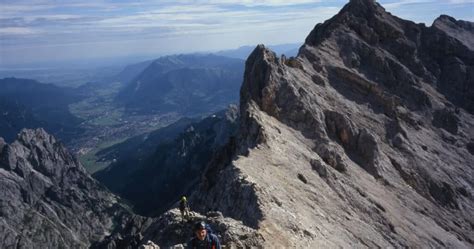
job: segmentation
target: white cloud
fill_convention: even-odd
[[[286,6],[302,4],[317,3],[322,1],[320,0],[210,0],[206,1],[200,1],[205,3],[220,4],[238,4],[246,6]]]
[[[105,32],[109,31],[131,32],[144,31],[155,28],[170,35],[195,34],[205,35],[209,34],[252,31],[254,30],[263,32],[267,30],[272,30],[283,26],[297,30],[301,30],[301,21],[306,22],[311,28],[316,22],[321,22],[338,12],[338,8],[332,7],[318,7],[308,8],[286,9],[278,11],[270,11],[250,9],[251,10],[227,10],[214,5],[196,7],[195,9],[191,6],[173,6],[129,15],[112,17],[101,20],[94,23],[94,29],[101,29]]]
[[[454,4],[463,4],[474,3],[474,0],[448,0],[449,3]]]
[[[406,5],[421,4],[431,3],[436,2],[433,0],[399,0],[399,1],[383,4],[382,4],[385,8],[390,9],[394,9],[399,8]]]
[[[31,28],[21,27],[1,27],[0,30],[0,35],[28,35],[37,34],[41,32],[39,31]]]
[[[394,9],[402,7],[409,5],[424,4],[430,4],[434,5],[447,4],[470,4],[474,3],[474,0],[398,0],[393,2],[383,3],[382,1],[382,5],[386,8],[390,9]]]
[[[12,5],[0,4],[0,18],[3,18],[15,16],[20,16],[20,15],[25,13],[38,11],[45,10],[50,8],[49,6],[39,5],[32,5],[14,4]]]

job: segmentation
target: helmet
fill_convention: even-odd
[[[182,196],[181,200],[184,201],[186,201],[187,200],[185,196]]]
[[[206,229],[206,223],[203,221],[199,221],[201,222],[197,222],[194,227],[195,232],[196,231],[199,230]]]

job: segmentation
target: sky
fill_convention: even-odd
[[[0,68],[19,66],[26,64],[53,61],[89,60],[88,59],[151,54],[155,55],[229,49],[245,45],[266,44],[302,43],[314,25],[334,16],[348,0],[162,0],[158,1],[152,0],[91,0],[87,1],[67,0],[0,0]],[[388,11],[402,18],[424,23],[429,26],[435,18],[442,14],[447,14],[458,19],[474,21],[474,0],[378,0]]]

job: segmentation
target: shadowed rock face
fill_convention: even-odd
[[[352,0],[334,17],[322,24],[318,24],[309,35],[296,58],[280,58],[260,44],[248,58],[241,93],[241,121],[238,139],[232,142],[209,166],[200,190],[193,195],[192,202],[197,210],[220,210],[225,215],[241,220],[261,233],[265,241],[263,246],[312,247],[427,247],[446,247],[469,248],[474,245],[473,220],[471,215],[474,211],[472,154],[474,133],[474,77],[473,24],[444,16],[439,17],[430,28],[393,16],[372,0]]]
[[[141,215],[152,216],[158,215],[169,209],[182,196],[192,191],[199,182],[202,172],[216,150],[226,144],[236,131],[238,123],[238,108],[232,105],[228,109],[201,120],[190,120],[184,119],[152,133],[138,136],[100,152],[97,154],[107,157],[116,159],[116,161],[103,170],[95,173],[94,177],[104,184],[112,191],[118,194],[132,204],[135,211]]]
[[[16,141],[8,145],[0,139],[0,232],[1,238],[0,248],[88,248],[92,241],[99,240],[112,231],[118,221],[128,216],[127,212],[120,206],[115,196],[109,192],[87,174],[85,170],[69,152],[52,136],[41,129],[35,130],[22,130]]]
[[[118,198],[93,179],[69,152],[52,136],[46,133],[43,129],[31,130],[23,129],[14,143],[8,144],[0,137],[0,228],[0,248],[137,248],[150,240],[162,246],[170,246],[185,243],[191,238],[194,221],[203,220],[209,223],[224,244],[236,246],[255,246],[262,243],[262,238],[255,230],[232,218],[224,217],[218,212],[209,212],[204,216],[194,212],[191,221],[183,222],[177,208],[165,213],[157,218],[148,218],[133,214],[120,203]]]

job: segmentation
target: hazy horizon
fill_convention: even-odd
[[[206,52],[237,48],[242,46],[260,44],[280,44],[301,43],[316,24],[322,22],[336,14],[347,1],[335,0],[299,0],[295,1],[271,0],[250,1],[246,0],[222,0],[194,1],[190,0],[170,1],[134,1],[130,0],[89,2],[83,1],[71,1],[60,3],[50,0],[0,0],[0,68],[11,68],[48,62],[55,63],[133,57],[154,57],[168,54],[181,53]],[[455,18],[472,21],[474,17],[474,0],[384,0],[378,2],[389,11],[402,18],[431,25],[434,19],[443,13]]]
[[[97,67],[120,66],[137,63],[149,60],[153,60],[165,56],[185,54],[207,54],[230,51],[236,50],[247,47],[255,47],[259,44],[249,44],[247,45],[242,45],[238,47],[224,49],[196,51],[178,52],[150,53],[123,55],[113,55],[102,57],[84,58],[80,57],[73,59],[68,59],[56,61],[50,61],[46,60],[42,61],[27,62],[19,64],[7,65],[0,64],[0,71],[17,71],[29,70],[33,71],[38,70],[56,69],[63,68],[93,68]],[[288,46],[303,45],[303,41],[298,43],[267,44],[264,44],[269,47],[289,45]]]

